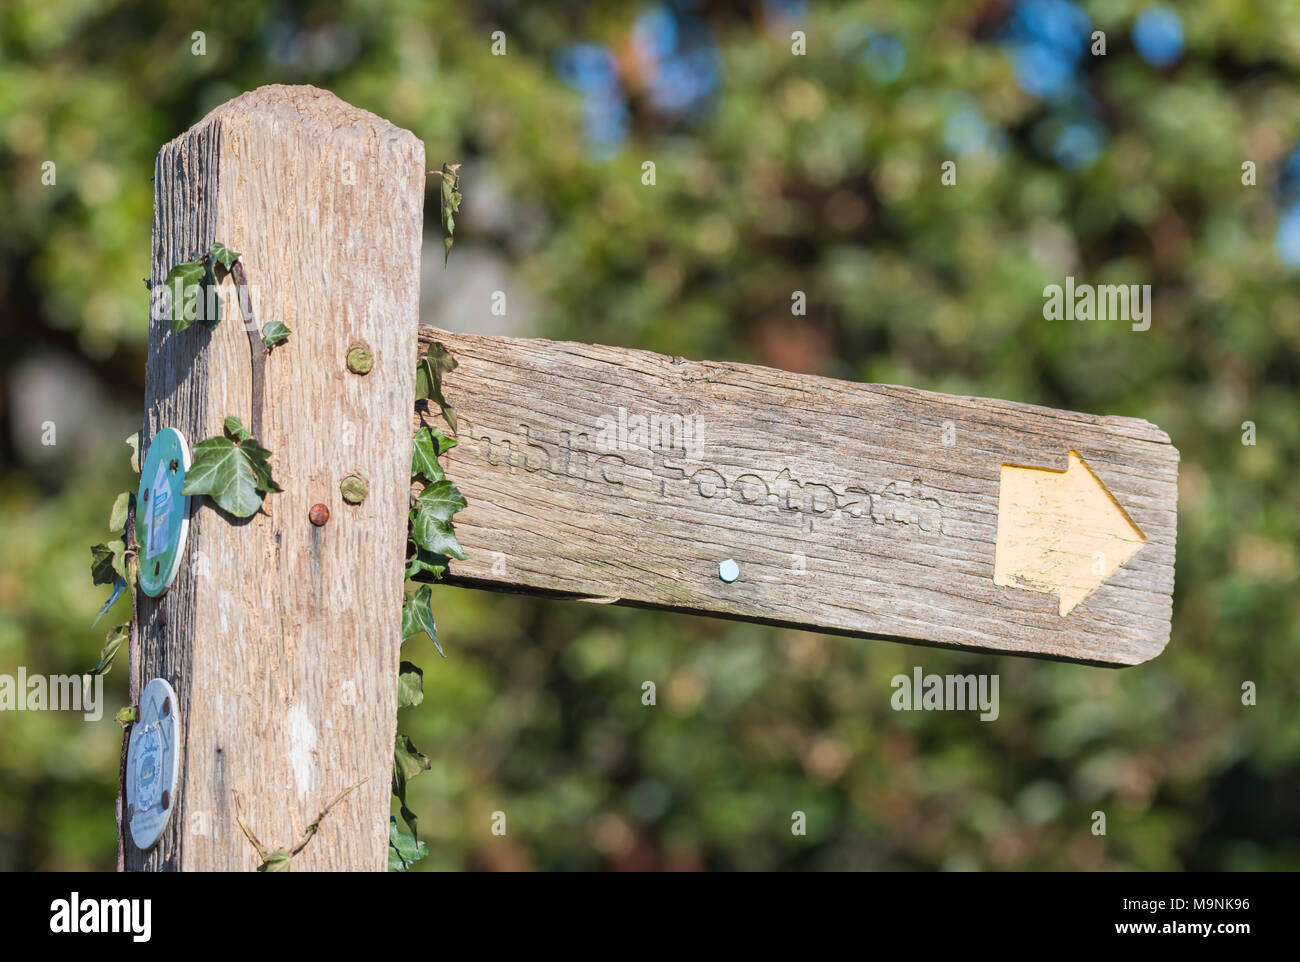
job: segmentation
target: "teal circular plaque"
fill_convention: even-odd
[[[141,588],[149,597],[157,597],[167,589],[178,572],[188,533],[189,498],[180,494],[191,462],[190,449],[183,435],[174,428],[165,428],[154,437],[148,449],[142,471],[136,506],[136,538],[139,546],[138,579]]]

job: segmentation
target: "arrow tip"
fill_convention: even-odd
[[[1139,551],[1146,538],[1077,451],[1070,450],[1065,471],[1003,464],[1001,475],[994,583],[1059,595],[1059,615],[1067,615]]]

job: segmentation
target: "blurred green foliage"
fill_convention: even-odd
[[[1293,708],[1300,662],[1300,490],[1289,467],[1300,459],[1300,313],[1296,269],[1279,252],[1300,123],[1300,12],[1294,2],[1209,0],[1179,5],[1186,49],[1163,70],[1139,56],[1129,32],[1144,3],[1110,0],[1081,4],[1091,29],[1107,31],[1107,56],[1078,58],[1069,99],[1029,93],[1007,39],[1023,6],[1004,2],[602,5],[351,0],[340,4],[118,0],[12,0],[0,10],[0,362],[5,381],[0,453],[0,672],[86,670],[125,600],[94,630],[87,546],[103,539],[113,494],[132,484],[121,440],[141,419],[154,156],[159,146],[231,96],[268,82],[314,83],[423,137],[431,163],[465,160],[456,247],[439,289],[478,251],[492,254],[537,298],[534,333],[1146,418],[1166,429],[1182,453],[1175,631],[1161,658],[1122,671],[923,649],[666,614],[434,589],[444,661],[424,654],[426,697],[399,722],[434,762],[409,793],[431,852],[420,868],[979,868],[1294,869],[1300,867],[1300,719]],[[113,802],[126,671],[118,668],[101,722],[55,713],[0,714],[0,868],[112,868]],[[890,678],[919,664],[929,672],[999,672],[1001,717],[890,711]],[[1069,274],[1082,281],[1153,284],[1153,325],[1142,334],[1122,322],[1045,322],[1042,289]],[[76,363],[63,388],[84,400],[48,459],[35,456],[43,416],[19,397],[20,370],[53,355]],[[698,89],[683,102],[661,49],[665,10],[694,50]],[[484,319],[434,312],[425,321],[464,330]],[[807,813],[808,837],[790,835],[792,811]],[[508,836],[489,834],[494,810],[508,813]],[[563,65],[579,53],[591,69],[574,80]],[[1107,837],[1089,833],[1093,811],[1107,812]],[[641,705],[643,681],[657,681],[658,706]],[[478,216],[492,186],[503,216]],[[1243,681],[1259,685],[1258,706],[1241,705]],[[791,31],[806,31],[807,55],[791,55]],[[939,184],[945,160],[957,161],[957,186]],[[791,315],[792,291],[807,293],[807,316]],[[1242,186],[1242,162],[1255,163],[1259,186]],[[505,31],[507,55],[492,56],[492,30]],[[1242,422],[1257,424],[1257,444],[1242,445]],[[656,186],[640,182],[646,160],[656,163]],[[56,184],[42,185],[44,162],[57,163]]]

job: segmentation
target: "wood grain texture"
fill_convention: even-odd
[[[157,603],[140,595],[140,662],[137,683],[162,675],[178,690],[185,735],[177,809],[159,846],[144,854],[127,841],[127,869],[251,870],[259,860],[235,823],[231,790],[238,790],[249,826],[270,848],[293,843],[324,804],[349,785],[366,781],[324,819],[318,835],[294,861],[294,870],[386,868],[411,440],[409,421],[414,375],[425,174],[423,145],[410,133],[315,88],[270,86],[230,100],[161,151],[157,161],[152,278],[156,287],[171,267],[217,240],[241,252],[259,322],[283,321],[294,333],[267,361],[264,443],[282,493],[267,496],[262,512],[244,522],[225,515],[207,498],[193,498],[189,550],[175,584]],[[145,439],[167,425],[180,429],[192,443],[221,432],[222,418],[234,414],[250,425],[250,349],[230,280],[224,282],[224,322],[211,334],[198,324],[178,336],[164,319],[150,318]],[[345,354],[352,343],[365,343],[375,356],[374,370],[363,378],[346,371]],[[341,478],[354,473],[369,481],[369,497],[359,506],[346,505],[338,492]],[[323,528],[308,522],[309,508],[319,501],[333,516]]]
[[[691,361],[613,347],[456,334],[425,327],[420,347],[435,339],[450,348],[460,365],[445,377],[445,394],[458,413],[460,444],[445,456],[447,473],[469,500],[455,527],[470,560],[451,564],[450,582],[692,612],[855,635],[1110,665],[1136,664],[1158,655],[1169,639],[1175,554],[1178,453],[1162,430],[1140,419],[1080,414],[997,400],[950,396],[897,386],[851,383],[740,364]],[[1065,471],[1069,451],[1077,451],[1144,535],[1142,548],[1064,617],[1056,595],[993,583],[1001,473],[1004,463]],[[730,585],[719,578],[719,562],[738,561],[741,577]],[[415,425],[442,423],[420,403]],[[650,421],[647,437],[634,436],[634,414]],[[620,439],[620,408],[629,427]]]

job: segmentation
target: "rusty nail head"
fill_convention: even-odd
[[[154,571],[154,576],[158,576],[160,572],[160,562],[155,562]]]
[[[165,699],[161,709],[163,715],[169,715],[171,710],[170,698]]]
[[[169,463],[169,469],[171,473],[175,473],[178,469],[178,461],[175,459],[171,459]]]
[[[309,519],[313,525],[319,527],[329,522],[330,514],[328,507],[322,503],[316,503],[310,508],[309,515]]]
[[[161,803],[164,810],[169,809],[171,804],[170,790],[163,790],[161,797]]]
[[[368,374],[373,369],[373,353],[363,345],[354,345],[347,351],[346,360],[348,370],[355,374],[362,375]]]

